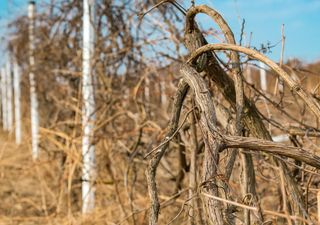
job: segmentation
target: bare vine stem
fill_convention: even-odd
[[[215,10],[205,5],[200,5],[189,9],[186,15],[186,33],[191,33],[193,29],[197,29],[194,19],[197,14],[203,13],[211,17],[215,23],[219,26],[224,35],[227,42],[231,44],[236,44],[235,38],[233,33],[228,24],[220,14]],[[243,135],[243,127],[242,123],[244,106],[244,100],[243,81],[241,68],[240,63],[239,54],[236,52],[231,52],[232,67],[232,71],[234,82],[236,98],[236,121],[235,134],[241,136]],[[257,201],[257,197],[255,189],[255,175],[252,157],[248,154],[245,153],[240,155],[243,163],[244,172],[243,183],[243,187],[244,195],[251,193],[254,197]],[[233,164],[235,160],[237,152],[233,150],[230,159],[230,164],[228,168],[233,168]],[[250,214],[248,210],[245,210],[245,224],[250,224]],[[205,54],[201,54],[200,57],[205,56]],[[263,218],[259,218],[261,223]]]
[[[163,146],[169,143],[176,135],[183,126],[185,123],[185,122],[189,115],[194,109],[195,108],[190,109],[186,114],[186,115],[180,125],[171,136],[166,136],[164,141],[161,144],[154,148],[148,153],[143,157],[146,158],[147,158],[156,151]]]
[[[149,220],[149,225],[157,225],[158,219],[160,209],[160,205],[159,201],[156,180],[156,176],[157,168],[159,164],[161,159],[168,147],[169,143],[170,142],[166,142],[157,153],[153,157],[150,161],[146,171],[148,187],[151,204],[151,209]],[[188,84],[182,79],[179,83],[177,92],[176,93],[173,105],[172,116],[170,121],[169,130],[166,136],[172,136],[176,131],[178,127],[179,120],[182,107],[185,97],[189,88]]]
[[[252,58],[262,61],[264,63],[274,70],[287,84],[291,89],[293,91],[297,93],[304,101],[315,115],[320,119],[320,106],[318,102],[309,94],[304,91],[298,83],[294,80],[279,66],[261,53],[255,50],[246,47],[230,44],[209,44],[202,47],[193,52],[187,62],[190,63],[202,54],[208,51],[221,50],[230,50],[240,52],[246,54]]]

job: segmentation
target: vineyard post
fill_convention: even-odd
[[[82,212],[85,213],[91,212],[94,207],[95,203],[95,190],[94,183],[96,163],[95,162],[95,147],[93,143],[95,115],[94,83],[93,71],[92,66],[92,60],[94,52],[94,28],[93,26],[95,14],[95,4],[94,0],[83,0],[83,66],[82,79],[83,107],[82,114],[83,112],[82,123],[83,129],[82,152],[83,161],[82,176]]]
[[[250,65],[246,65],[246,70],[245,68],[246,72],[246,75],[247,81],[249,84],[253,84],[252,73],[252,69]]]
[[[35,72],[35,59],[34,55],[35,45],[35,2],[30,0],[28,8],[29,28],[29,63],[30,69],[29,74],[30,90],[31,112],[31,124],[32,146],[32,153],[33,159],[37,159],[39,155],[39,151],[38,147],[39,143],[39,123],[38,106],[38,102],[36,89]]]
[[[8,59],[8,60],[6,64],[6,85],[7,103],[7,123],[8,131],[11,133],[13,130],[13,102],[12,77],[11,57],[9,54]]]
[[[260,62],[260,85],[262,90],[265,91],[267,90],[267,79],[266,68],[264,63]]]
[[[167,104],[167,99],[166,92],[165,81],[163,77],[160,77],[159,89],[160,91],[160,103],[162,106],[166,106]]]
[[[17,61],[14,61],[13,67],[14,66],[13,70],[14,74],[14,99],[15,117],[15,136],[16,144],[20,144],[21,142],[21,101],[20,103],[21,98],[20,81],[20,69],[17,63]]]
[[[1,70],[1,95],[2,111],[2,115],[3,129],[4,131],[8,130],[7,112],[7,92],[6,87],[7,89],[6,82],[6,72],[5,67],[2,67]]]

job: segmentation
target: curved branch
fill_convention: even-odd
[[[228,43],[232,44],[236,44],[236,42],[232,31],[227,23],[219,13],[215,10],[205,5],[198,5],[200,6],[193,7],[188,10],[186,17],[186,32],[190,32],[193,28],[196,29],[194,19],[197,14],[202,13],[207,15],[211,17],[213,21],[217,24],[223,33]],[[242,127],[241,122],[243,111],[244,104],[243,89],[243,84],[242,80],[240,63],[239,54],[236,52],[231,52],[231,59],[233,63],[233,74],[235,86],[236,94],[236,108],[237,112],[236,125],[236,129],[237,135],[241,135],[242,131]]]
[[[232,51],[231,53],[232,67],[232,71],[234,82],[236,99],[235,103],[236,109],[236,113],[235,134],[241,136],[243,135],[243,125],[241,122],[243,117],[244,111],[245,100],[244,95],[243,80],[242,75],[239,56],[238,52]],[[222,16],[215,10],[205,5],[201,5],[199,6],[190,8],[186,15],[186,32],[191,31],[193,25],[195,24],[194,19],[197,14],[202,13],[207,15],[211,17],[214,22],[219,26],[224,35],[227,42],[231,44],[236,44],[235,38],[233,33],[229,26]],[[255,187],[256,185],[255,178],[255,174],[253,165],[253,161],[251,155],[247,154],[240,154],[243,162],[244,172],[243,180],[244,178],[244,191],[245,195],[251,193],[257,199]],[[228,173],[231,174],[234,162],[235,162],[237,152],[233,150],[228,165]],[[250,215],[248,210],[244,211],[245,217],[245,224],[251,224],[247,221],[250,221]],[[262,219],[263,218],[259,218],[261,223]],[[204,55],[206,54],[202,54],[201,57]],[[228,174],[225,175],[229,176]]]
[[[160,205],[158,197],[157,187],[156,180],[156,176],[157,168],[159,164],[162,157],[167,149],[169,145],[169,140],[162,145],[160,150],[156,154],[150,161],[149,165],[146,172],[149,194],[151,202],[151,209],[149,221],[149,225],[157,225],[158,217],[160,209]],[[172,115],[170,123],[169,130],[166,136],[171,137],[176,131],[178,127],[182,106],[186,95],[189,88],[188,84],[182,79],[179,83],[177,92],[176,93],[174,102]]]
[[[223,18],[217,11],[205,5],[198,5],[200,6],[193,7],[188,10],[186,16],[186,25],[185,29],[186,35],[193,32],[193,31],[198,29],[194,20],[195,16],[200,13],[206,14],[206,15],[210,16],[213,20],[219,27],[223,33],[228,43],[232,44],[236,44],[233,32],[232,31],[225,20]],[[236,118],[236,131],[237,135],[241,135],[242,129],[241,120],[242,120],[244,104],[243,83],[241,74],[241,70],[239,56],[238,52],[231,52],[231,58],[233,62],[233,73],[235,85],[236,97],[236,109],[237,113]],[[188,49],[192,52],[197,49]],[[195,47],[198,48],[203,45]],[[201,57],[204,55],[203,53]]]
[[[207,183],[206,188],[208,192],[217,196],[218,194],[217,182],[215,178],[217,175],[219,159],[219,152],[223,146],[221,144],[221,139],[214,135],[218,133],[216,126],[216,118],[215,109],[212,100],[212,96],[209,90],[205,81],[197,72],[194,68],[186,64],[182,64],[180,69],[180,73],[193,91],[195,95],[195,100],[200,108],[201,110],[201,114],[199,124],[201,129],[205,144],[205,152],[203,164],[203,182]],[[216,201],[206,199],[205,202],[206,208],[210,222],[209,224],[221,225],[224,224],[223,219],[222,206]]]
[[[204,53],[209,51],[220,50],[230,50],[240,52],[245,54],[252,58],[256,59],[266,64],[272,69],[287,83],[291,90],[297,93],[304,101],[317,117],[320,120],[320,108],[319,104],[312,96],[305,92],[299,84],[294,80],[279,66],[274,62],[259,52],[255,50],[248,48],[240,46],[229,44],[209,44],[202,47],[193,52],[187,62],[190,63],[196,59],[199,56]]]
[[[320,158],[316,155],[311,153],[306,149],[285,145],[287,144],[278,143],[250,137],[232,136],[225,135],[223,137],[225,148],[244,148],[252,150],[255,150],[287,157],[304,162],[309,165],[314,167],[320,170]]]

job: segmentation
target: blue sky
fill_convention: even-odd
[[[213,7],[221,13],[233,29],[237,40],[239,40],[241,28],[242,19],[245,18],[245,32],[249,35],[252,31],[252,44],[257,47],[262,43],[268,43],[275,44],[281,40],[281,25],[285,24],[285,34],[286,38],[285,49],[285,59],[297,57],[304,61],[309,62],[320,60],[320,0],[233,0],[202,0],[197,2],[205,3]],[[281,43],[272,50],[274,52],[269,56],[274,60],[279,60],[281,51]]]
[[[251,45],[258,47],[262,44],[270,43],[275,44],[281,40],[281,26],[285,23],[285,34],[286,38],[285,51],[285,59],[296,57],[306,62],[311,62],[320,60],[320,0],[195,0],[196,4],[206,4],[213,7],[221,13],[230,25],[233,30],[237,40],[239,40],[241,28],[242,19],[246,19],[245,28],[245,32],[248,38],[251,31],[253,33]],[[26,14],[28,0],[0,0],[0,37],[6,37],[5,28],[7,21],[21,14]],[[281,44],[278,44],[269,55],[273,60],[278,61],[280,57]],[[211,26],[210,20],[200,16],[198,20],[202,21],[202,26],[206,28]],[[182,1],[186,8],[191,4],[189,0]],[[3,39],[1,39],[0,49],[3,48]],[[46,0],[37,0],[39,5]]]

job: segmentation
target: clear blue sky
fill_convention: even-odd
[[[253,31],[252,42],[254,46],[259,47],[261,43],[267,43],[268,41],[274,44],[281,40],[281,25],[285,24],[285,34],[286,38],[285,51],[285,58],[297,57],[307,62],[311,62],[316,60],[320,60],[320,0],[201,0],[195,1],[198,3],[204,3],[215,8],[223,15],[234,31],[237,40],[239,40],[242,19],[245,18],[245,32],[248,34]],[[281,51],[281,44],[279,44],[270,56],[275,60],[279,59]]]
[[[216,9],[223,15],[234,31],[237,40],[239,40],[242,19],[246,19],[245,28],[245,33],[249,36],[250,32],[253,32],[252,41],[252,45],[257,47],[268,42],[274,44],[281,40],[281,26],[285,23],[285,34],[286,38],[285,53],[285,59],[296,57],[306,62],[312,62],[320,59],[320,0],[195,0],[197,4],[206,4]],[[28,0],[0,0],[0,37],[5,36],[5,28],[7,21],[18,15],[26,13]],[[269,56],[274,60],[279,61],[281,46],[280,44],[273,49],[273,51]],[[203,20],[202,27],[211,27],[210,20]],[[189,0],[183,0],[183,5],[187,8],[190,4]],[[0,48],[3,48],[3,40],[1,40]],[[41,4],[44,0],[36,1]]]

